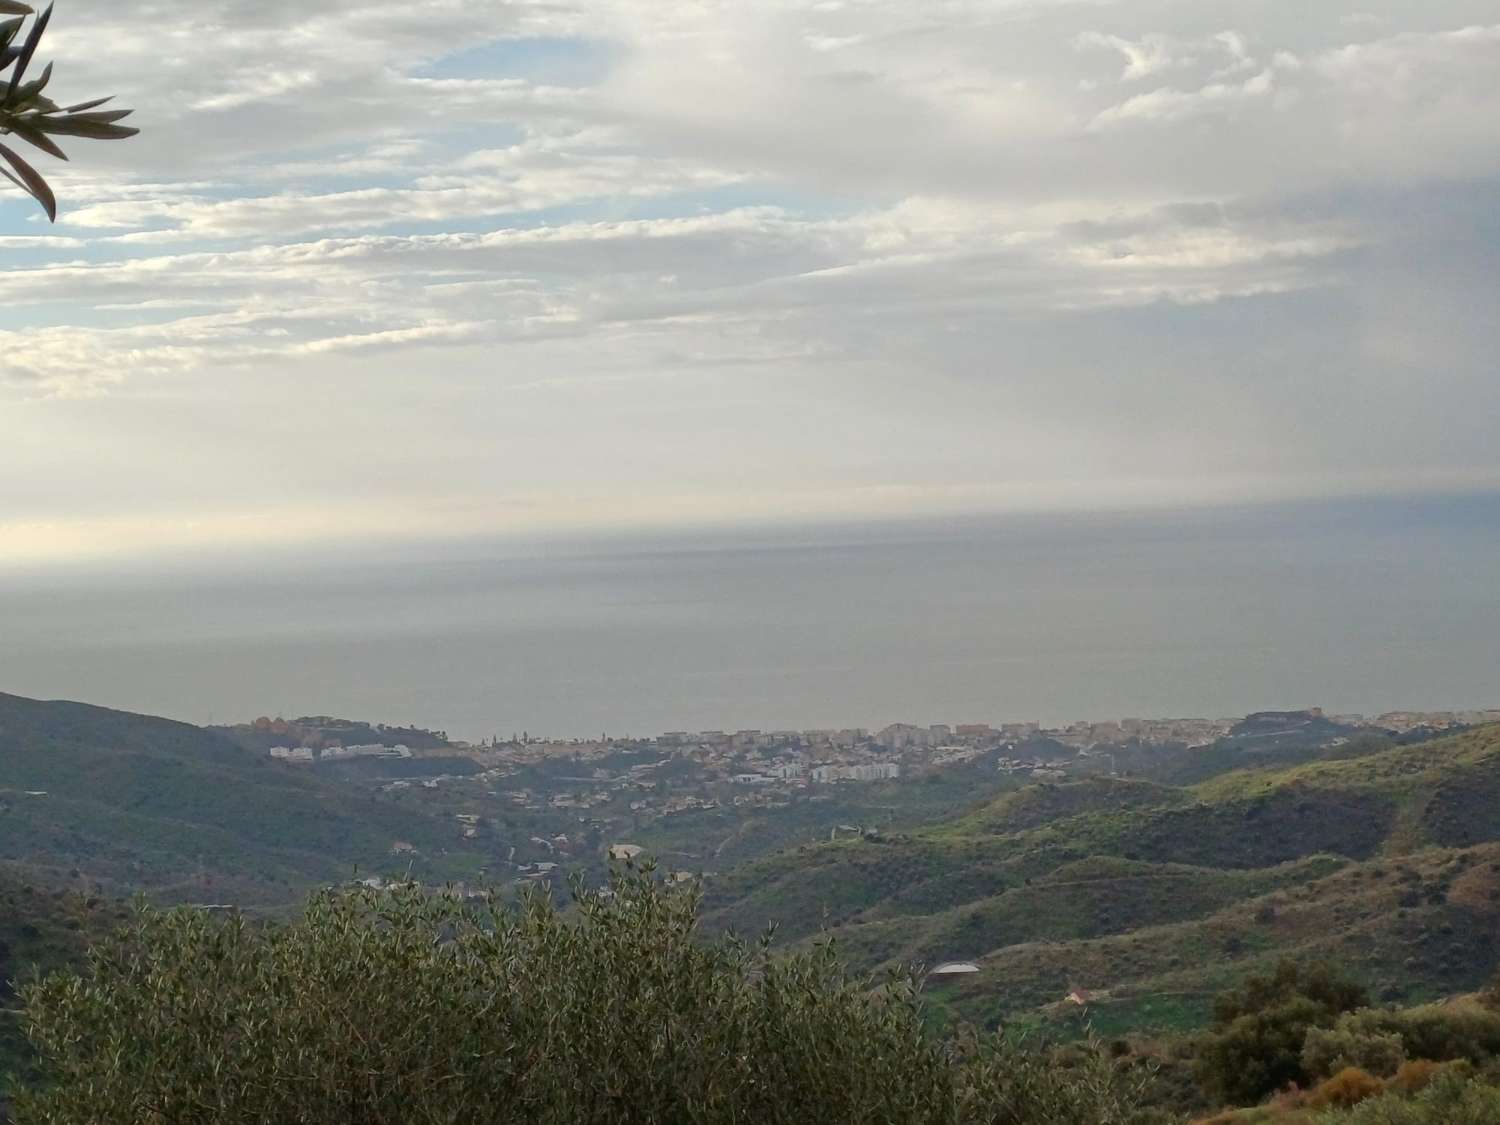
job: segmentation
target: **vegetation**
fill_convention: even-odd
[[[11,135],[58,159],[68,159],[52,137],[63,136],[108,140],[122,139],[137,135],[138,129],[117,124],[133,111],[101,108],[112,98],[101,98],[63,107],[46,95],[53,68],[49,62],[36,77],[26,80],[52,14],[51,4],[38,16],[30,6],[17,0],[0,0],[0,45],[0,135]],[[37,200],[52,221],[56,219],[57,205],[54,193],[44,177],[12,147],[0,142],[0,155],[10,168],[0,167],[0,174]]]
[[[1215,999],[1215,1025],[1204,1033],[1162,1041],[1137,1039],[1117,1043],[1116,1056],[1148,1059],[1154,1074],[1145,1100],[1164,1111],[1201,1115],[1210,1105],[1240,1106],[1199,1120],[1219,1125],[1277,1122],[1287,1125],[1330,1125],[1345,1121],[1470,1121],[1468,1117],[1441,1118],[1439,1110],[1494,1104],[1493,1086],[1500,1084],[1500,1014],[1485,1006],[1484,993],[1411,1008],[1372,1007],[1358,984],[1334,972],[1327,964],[1286,962]],[[1197,1093],[1180,1081],[1187,1065],[1203,1088]]]
[[[32,993],[33,1030],[52,1084],[33,1089],[29,1121],[81,1121],[67,1091],[93,1088],[171,1101],[206,1097],[210,1072],[232,1099],[203,1112],[214,1120],[396,1119],[394,1104],[428,1098],[429,1120],[459,1120],[461,1102],[500,1106],[492,1120],[720,1120],[715,1114],[821,1113],[823,1119],[914,1121],[1087,1120],[1121,1110],[1123,1082],[1164,1122],[1234,1104],[1223,1121],[1419,1121],[1484,1105],[1500,1062],[1500,873],[1500,728],[1404,745],[1369,739],[1321,753],[1290,747],[1186,786],[1105,777],[1021,788],[994,773],[912,786],[919,796],[899,808],[905,789],[876,786],[758,813],[752,824],[710,809],[640,835],[668,860],[715,852],[698,932],[693,898],[634,881],[559,915],[540,891],[518,906],[424,895],[324,892],[294,925],[147,911],[128,935],[100,949],[82,980],[56,979]],[[392,869],[392,844],[428,886],[500,865],[509,837],[546,834],[545,814],[516,809],[464,839],[450,797],[416,788],[383,797],[320,769],[290,770],[194,727],[94,708],[0,697],[0,856],[85,893],[20,900],[17,918],[38,914],[42,946],[8,939],[12,964],[69,965],[109,910],[78,906],[116,887],[146,886],[158,901],[284,902],[291,893]],[[905,964],[973,960],[980,971],[950,979],[912,977]],[[230,1029],[202,1059],[174,1036],[207,1026]],[[909,1078],[880,1060],[852,1079],[855,1057],[914,1058]],[[798,846],[826,823],[877,829]],[[771,921],[785,950],[744,944]],[[170,1026],[150,1011],[149,997],[175,997]],[[655,951],[631,969],[613,942]],[[688,1011],[672,980],[710,998]],[[775,1041],[817,1062],[776,1060]],[[1095,1033],[1112,1037],[1109,1059],[1087,1046]],[[1016,1035],[1064,1046],[1021,1052]],[[1011,1097],[1034,1117],[995,1116]],[[1354,974],[1346,981],[1317,966],[1330,961]],[[525,1012],[559,1012],[545,1028]]]
[[[28,865],[41,881],[76,886],[85,879],[91,891],[119,897],[139,890],[165,901],[289,905],[312,887],[347,880],[356,872],[383,874],[409,867],[428,881],[470,878],[494,860],[498,841],[464,841],[452,818],[402,806],[382,796],[350,789],[314,774],[281,766],[190,725],[70,703],[40,702],[0,694],[0,860]],[[414,849],[396,857],[391,850],[399,843]]]
[[[128,917],[128,911],[116,901],[68,891],[48,890],[25,872],[0,867],[0,1076],[17,1073],[30,1076],[30,1056],[16,1016],[17,984],[43,973],[82,965],[88,944]],[[0,1120],[3,1116],[4,1098],[0,1095]]]
[[[1211,1092],[1230,1104],[1250,1104],[1277,1090],[1293,1084],[1306,1084],[1309,1076],[1302,1057],[1310,1031],[1331,1025],[1341,1013],[1367,1005],[1368,998],[1359,986],[1336,976],[1325,966],[1304,967],[1288,959],[1268,976],[1251,977],[1242,988],[1221,996],[1215,1004],[1215,1025],[1200,1048],[1198,1068],[1203,1085]]]
[[[696,893],[664,889],[646,871],[622,875],[608,892],[578,892],[576,911],[560,915],[547,896],[530,895],[518,906],[402,891],[320,894],[299,923],[263,926],[186,911],[141,913],[133,925],[91,952],[85,975],[58,973],[26,989],[26,1027],[43,1060],[43,1083],[17,1096],[17,1121],[50,1125],[144,1121],[287,1122],[643,1122],[840,1122],[1107,1125],[1130,1121],[1136,1076],[1094,1049],[1048,1059],[996,1037],[942,1044],[927,1032],[914,978],[895,975],[878,988],[846,974],[828,946],[782,958],[733,938],[703,943],[695,932]]]
[[[1362,985],[1382,1001],[1410,1004],[1478,988],[1500,955],[1500,738],[1498,727],[1401,746],[1377,738],[1346,742],[1285,767],[1222,771],[1186,788],[1109,777],[1027,788],[943,823],[871,840],[849,840],[786,851],[730,870],[708,884],[705,922],[712,928],[748,931],[773,920],[786,940],[808,942],[827,924],[852,965],[869,971],[907,961],[975,960],[981,971],[944,986],[933,997],[949,1016],[987,1026],[1028,1022],[1066,1033],[1090,1024],[1105,1034],[1150,1030],[1180,1034],[1210,1025],[1212,997],[1253,975],[1271,973],[1280,959],[1334,960],[1356,969]],[[1062,1001],[1080,987],[1090,998],[1083,1008]]]
[[[1346,1113],[1326,1115],[1318,1120],[1331,1125],[1493,1125],[1500,1125],[1500,1088],[1470,1079],[1457,1072],[1443,1076],[1412,1097],[1398,1091],[1364,1101]]]

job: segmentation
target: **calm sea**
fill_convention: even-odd
[[[670,729],[799,727],[1184,715],[1215,716],[1316,704],[1341,711],[1500,705],[1500,496],[1419,501],[1292,505],[1228,511],[992,519],[542,543],[479,543],[421,550],[369,546],[315,554],[0,576],[0,691],[76,699],[203,722],[316,712],[437,727],[456,735],[652,733]]]

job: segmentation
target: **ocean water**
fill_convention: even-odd
[[[1182,715],[1220,716],[1319,704],[1337,711],[1500,706],[1500,496],[1111,515],[1037,516],[525,542],[485,541],[427,547],[364,545],[301,555],[157,561],[156,565],[0,574],[0,690],[44,698],[70,698],[201,722],[317,712],[436,727],[456,736],[650,734],[671,729],[777,728]]]

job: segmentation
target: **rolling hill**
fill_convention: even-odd
[[[708,884],[705,924],[752,933],[773,922],[784,939],[803,942],[831,935],[852,965],[872,971],[904,962],[974,961],[980,971],[929,985],[932,997],[955,1013],[979,1023],[1077,1020],[1085,1013],[1099,1029],[1195,1027],[1205,1017],[1210,995],[1284,955],[1332,957],[1355,972],[1382,998],[1413,1002],[1478,986],[1500,962],[1500,726],[1407,746],[1341,748],[1334,757],[1280,767],[1211,772],[1196,784],[1176,786],[1101,777],[1022,789],[958,818],[905,834],[809,846],[748,864]],[[1077,989],[1086,1005],[1059,1003]]]
[[[429,880],[468,877],[488,860],[481,848],[460,839],[452,823],[250,753],[217,735],[183,723],[68,702],[44,702],[0,694],[0,859],[26,867],[40,883],[96,888],[108,895],[145,891],[161,901],[226,901],[244,904],[291,902],[310,886],[346,879],[356,870],[386,872],[413,862]],[[405,846],[399,862],[391,852],[398,841]]]

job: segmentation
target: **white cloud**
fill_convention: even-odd
[[[1161,34],[1147,34],[1138,41],[1132,41],[1118,36],[1089,31],[1081,34],[1076,41],[1080,48],[1095,47],[1117,50],[1125,57],[1126,65],[1120,76],[1122,81],[1140,80],[1174,68],[1192,66],[1198,59],[1192,47]]]
[[[806,488],[820,497],[991,496],[997,480],[1043,478],[1038,495],[1132,471],[1156,481],[1371,472],[1397,458],[1415,474],[1496,467],[1475,420],[1500,403],[1477,375],[1496,341],[1492,314],[1472,304],[1500,241],[1480,210],[1452,208],[1500,180],[1500,29],[1483,0],[1385,0],[1377,5],[1148,0],[1126,4],[983,0],[736,3],[731,0],[470,0],[241,3],[237,0],[71,1],[56,22],[57,82],[80,96],[113,91],[138,109],[144,135],[120,146],[76,145],[75,163],[54,168],[63,222],[47,231],[19,200],[0,208],[0,474],[74,482],[53,499],[63,510],[101,502],[55,458],[79,418],[115,419],[130,450],[164,439],[147,402],[229,434],[187,456],[195,481],[172,483],[181,463],[141,466],[134,492],[205,505],[193,489],[217,480],[247,510],[349,498],[343,458],[280,464],[262,477],[221,462],[224,450],[253,465],[267,444],[318,442],[302,411],[343,410],[389,454],[378,487],[409,502],[473,511],[478,493],[538,497],[598,514],[627,494],[671,509],[689,465],[710,490]],[[1464,419],[1440,421],[1441,392],[1408,401],[1421,356],[1442,357],[1423,377],[1471,402]],[[492,453],[488,431],[515,429],[516,458]],[[414,419],[445,438],[399,441]],[[1407,438],[1377,445],[1350,436],[1359,430]]]

